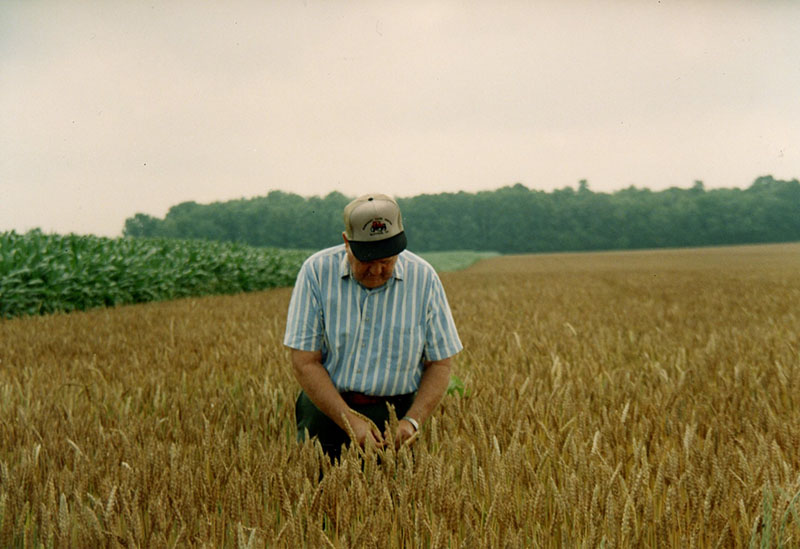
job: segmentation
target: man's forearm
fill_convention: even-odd
[[[342,416],[349,417],[351,411],[335,387],[323,365],[317,361],[309,360],[294,364],[294,373],[298,382],[314,404],[328,417],[344,430],[346,430],[346,425]]]
[[[423,371],[416,397],[412,405],[406,414],[414,419],[421,425],[428,419],[438,405],[447,389],[450,377],[451,359],[449,358],[443,360],[431,362],[427,365]]]

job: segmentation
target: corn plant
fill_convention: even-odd
[[[43,234],[40,230],[23,234],[9,232],[0,234],[0,317],[50,313],[212,294],[228,294],[291,285],[302,261],[307,256],[306,252],[255,248],[237,244],[185,240],[120,238],[116,239],[88,236]]]

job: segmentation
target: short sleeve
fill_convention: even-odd
[[[307,260],[300,269],[292,294],[288,310],[286,329],[283,342],[285,346],[304,351],[316,351],[321,349],[323,344],[324,328],[322,321],[319,286],[314,276],[312,265]]]
[[[448,302],[443,288],[438,276],[434,276],[431,288],[431,295],[426,315],[426,340],[424,352],[424,360],[433,361],[442,360],[456,354],[462,350],[463,346],[459,338]]]

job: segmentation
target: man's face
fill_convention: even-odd
[[[378,260],[363,262],[357,259],[351,251],[349,243],[345,237],[345,242],[348,260],[350,264],[352,273],[357,282],[366,288],[371,289],[378,288],[387,282],[393,276],[393,270],[397,260],[397,255]]]

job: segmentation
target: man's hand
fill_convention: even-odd
[[[421,425],[428,419],[445,394],[450,379],[451,357],[436,361],[424,362],[422,375],[416,397],[412,405],[405,415],[412,417]],[[413,438],[417,433],[412,424],[401,418],[395,432],[395,442],[397,447],[409,441],[413,444]]]
[[[373,444],[380,447],[384,444],[384,439],[380,432],[373,423],[350,408],[344,401],[332,382],[329,375],[322,364],[320,351],[309,352],[293,349],[291,353],[295,376],[301,386],[314,404],[327,416],[346,432],[350,429],[357,443],[363,447],[366,444]]]
[[[380,431],[373,422],[360,416],[360,414],[354,413],[352,410],[344,414],[343,422],[350,427],[352,431],[352,435],[357,443],[362,447],[370,445],[378,448],[384,446],[385,442],[384,438]]]
[[[395,448],[398,449],[407,442],[413,444],[417,431],[409,421],[402,419],[398,422],[394,437],[395,444]]]

